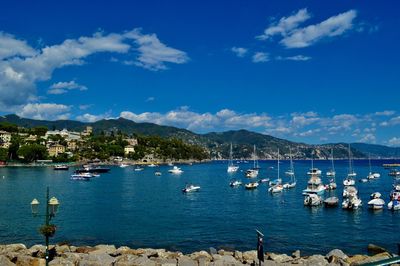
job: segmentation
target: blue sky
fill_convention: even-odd
[[[199,133],[243,128],[292,140],[313,143],[360,141],[395,146],[400,146],[399,77],[400,18],[397,14],[400,6],[397,1],[388,1],[384,4],[373,1],[335,1],[330,3],[318,1],[231,1],[126,1],[85,1],[8,1],[1,4],[0,35],[0,114],[16,113],[20,116],[39,119],[69,119],[85,121],[121,117],[140,122],[149,122],[186,128]]]

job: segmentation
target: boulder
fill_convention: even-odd
[[[378,261],[387,259],[392,258],[392,255],[390,253],[386,252],[381,252],[383,253],[380,253],[370,257],[367,256],[367,257],[360,261],[355,262],[352,264],[350,265],[361,265],[367,263],[377,262]]]
[[[98,245],[94,247],[96,249],[92,251],[89,251],[89,254],[106,254],[110,255],[115,253],[116,251],[116,247],[113,245]]]
[[[41,257],[41,258],[45,257],[46,247],[43,245],[35,245],[31,247],[28,250],[29,254],[34,257]]]
[[[96,248],[88,246],[80,246],[82,247],[77,247],[76,250],[77,253],[88,253],[96,250]]]
[[[199,252],[195,252],[189,255],[190,258],[194,260],[198,260],[198,259],[203,257],[207,259],[205,260],[211,261],[213,258],[208,252],[204,251],[197,251]],[[216,253],[215,255],[217,255]]]
[[[328,261],[326,260],[324,256],[320,255],[313,255],[309,257],[305,260],[305,261],[304,265],[313,266],[324,266],[329,265]]]
[[[39,258],[35,258],[30,256],[24,255],[22,255],[17,257],[16,265],[19,266],[45,266],[46,264],[46,263],[45,259]]]
[[[297,259],[301,257],[301,253],[300,250],[297,250],[292,253],[292,257],[295,259]]]
[[[367,248],[369,253],[376,254],[382,253],[384,252],[388,252],[385,248],[372,244],[368,244],[368,247]]]
[[[285,254],[278,254],[272,253],[268,253],[268,255],[269,259],[275,262],[280,263],[287,263],[292,261],[293,259],[294,258]]]
[[[15,266],[15,264],[10,261],[6,256],[2,255],[0,255],[0,265],[3,266]]]
[[[255,251],[247,251],[242,253],[243,261],[243,263],[249,264],[254,262],[257,261],[257,251],[253,250]]]
[[[71,251],[69,246],[67,245],[62,245],[60,246],[56,245],[55,248],[56,254],[61,254],[66,253]]]
[[[355,255],[350,257],[349,256],[346,260],[345,258],[345,262],[351,265],[353,265],[362,261],[366,259],[367,258],[369,257],[365,255]]]
[[[233,255],[235,259],[242,262],[243,260],[243,253],[239,251],[234,251],[234,255]]]
[[[334,260],[333,259],[332,257],[335,257],[336,259],[345,260],[349,257],[341,250],[339,249],[335,249],[331,250],[328,254],[327,253],[325,257],[330,261]]]
[[[114,263],[116,259],[107,254],[81,254],[81,259],[79,262],[79,266],[95,266],[99,265],[106,266],[112,266]]]
[[[138,258],[138,256],[130,254],[125,254],[120,256],[116,259],[115,266],[127,266],[134,265],[134,261]]]
[[[130,254],[131,249],[129,247],[125,246],[122,246],[117,249],[116,250],[112,255],[115,256],[117,256],[125,254]]]
[[[3,247],[3,251],[8,252],[20,252],[28,249],[26,247],[24,244],[8,244],[10,245],[6,245]]]
[[[198,265],[197,261],[194,260],[187,256],[182,256],[178,258],[178,265],[181,266],[196,266]]]
[[[56,257],[56,258],[49,262],[49,266],[74,266],[77,264],[73,261],[69,260],[65,258],[60,257]]]

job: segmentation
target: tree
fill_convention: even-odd
[[[20,147],[21,139],[17,134],[13,134],[11,138],[11,143],[9,147],[8,153],[8,157],[10,160],[14,160],[18,159],[18,155],[17,153]]]
[[[30,145],[25,145],[20,147],[17,152],[18,156],[23,157],[23,161],[28,162],[32,162],[36,160],[41,160],[46,158],[47,156],[47,150],[45,146],[38,144],[28,144]]]
[[[6,161],[8,158],[8,150],[4,148],[0,148],[0,161]]]
[[[48,128],[44,126],[38,126],[33,128],[32,127],[32,132],[34,135],[41,136],[45,136],[46,132],[47,134]]]
[[[3,130],[9,132],[18,132],[18,126],[14,124],[7,122],[1,122],[0,125],[0,130]]]

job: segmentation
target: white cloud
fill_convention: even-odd
[[[3,33],[0,34],[0,111],[4,110],[8,112],[19,110],[24,104],[37,100],[36,84],[37,82],[51,79],[54,70],[69,65],[80,65],[84,64],[84,59],[93,54],[106,52],[111,53],[127,54],[130,51],[137,51],[140,55],[134,60],[136,65],[147,69],[154,70],[166,69],[166,63],[172,63],[181,64],[187,62],[188,58],[185,52],[169,47],[159,41],[155,34],[142,34],[138,28],[122,34],[112,33],[106,35],[102,32],[98,32],[89,37],[81,37],[77,39],[68,39],[59,44],[45,47],[37,50],[31,47],[24,41],[18,40],[14,36]],[[59,90],[55,93],[63,92]]]
[[[248,50],[248,49],[240,47],[233,47],[232,46],[231,51],[236,54],[237,57],[243,57],[247,54]]]
[[[107,112],[104,114],[95,115],[87,113],[86,113],[82,115],[77,116],[76,119],[83,122],[95,122],[99,120],[106,119],[112,119],[111,112]]]
[[[167,68],[165,63],[172,63],[181,64],[186,63],[189,59],[186,53],[177,49],[167,46],[161,42],[158,38],[156,34],[142,34],[140,29],[134,29],[134,30],[127,32],[123,35],[125,38],[132,39],[137,45],[137,51],[139,52],[139,56],[136,60],[135,65],[151,70],[163,70]]]
[[[395,114],[396,112],[392,110],[384,110],[386,111],[379,112],[375,112],[375,115],[380,116],[391,116]]]
[[[24,41],[16,39],[13,35],[5,33],[0,31],[0,60],[2,60],[10,57],[19,56],[34,56],[37,52]]]
[[[370,133],[369,133],[367,134],[366,134],[359,140],[360,142],[369,143],[376,143],[376,138],[374,134]]]
[[[61,82],[55,83],[52,85],[51,86],[47,93],[50,94],[64,94],[68,92],[68,90],[71,90],[76,89],[82,91],[87,90],[87,87],[79,84],[74,81],[70,81],[68,82]]]
[[[85,110],[89,109],[92,105],[93,104],[81,104],[83,105],[79,105],[79,109],[81,110]]]
[[[252,60],[255,64],[256,63],[266,62],[269,61],[269,54],[267,53],[261,52],[257,52],[253,55]]]
[[[155,100],[155,97],[151,96],[152,97],[148,97],[146,100],[146,102],[151,102]]]
[[[49,103],[29,103],[15,113],[19,116],[29,118],[41,120],[46,120],[65,119],[69,118],[70,114],[68,113],[72,107],[61,104]]]
[[[298,61],[307,61],[312,59],[311,57],[302,55],[294,55],[296,56],[283,57],[279,56],[275,59],[280,60]]]
[[[311,25],[301,28],[296,29],[291,32],[279,42],[287,48],[300,48],[307,47],[314,44],[318,41],[324,38],[328,37],[332,37],[339,36],[343,34],[347,31],[353,28],[353,20],[357,17],[357,12],[354,10],[350,10],[348,11],[331,17],[317,24]]]
[[[265,29],[263,34],[259,36],[256,37],[257,39],[262,40],[266,40],[270,38],[275,35],[278,35],[285,36],[300,25],[303,22],[309,19],[310,18],[310,14],[308,13],[307,9],[300,9],[297,13],[292,15],[288,17],[282,17],[278,22],[272,23],[269,27]]]
[[[388,144],[391,146],[400,146],[400,137],[394,137],[392,138],[388,141]]]

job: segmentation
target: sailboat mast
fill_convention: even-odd
[[[331,152],[331,157],[332,171],[335,172],[334,165],[333,148],[332,147]]]
[[[279,149],[278,147],[278,161],[277,159],[278,165],[278,177],[277,177],[279,180],[280,172],[280,163],[279,156],[280,158]]]
[[[253,160],[253,167],[255,170],[256,166],[256,147],[254,144],[254,148],[253,157],[254,155]]]
[[[349,174],[352,173],[351,160],[350,148],[350,144],[348,144],[348,149],[349,163]]]
[[[371,164],[371,157],[369,152],[369,167],[370,173],[372,173]]]

